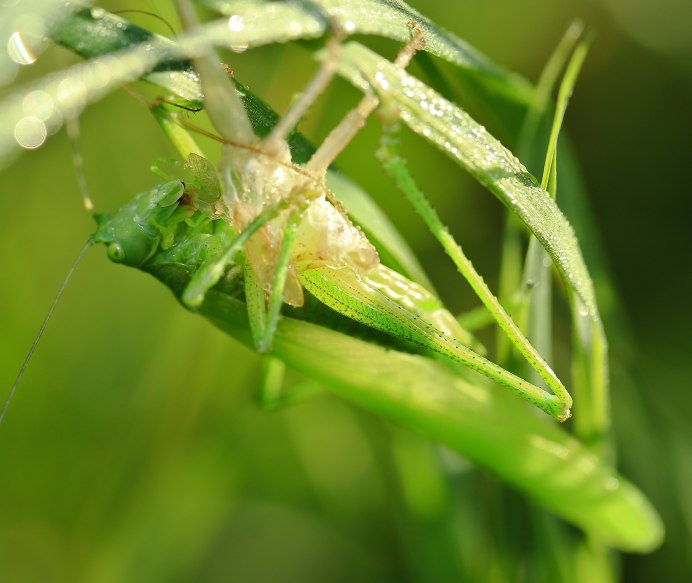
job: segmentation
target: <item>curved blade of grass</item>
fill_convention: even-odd
[[[542,188],[547,189],[548,181],[557,159],[557,151],[558,139],[568,104],[575,84],[583,64],[590,45],[590,37],[581,39],[574,49],[559,89],[555,113],[548,143],[541,184]],[[554,197],[556,193],[551,193]]]
[[[534,90],[531,84],[518,74],[512,73],[501,67],[477,50],[453,34],[444,30],[401,0],[299,0],[281,3],[258,0],[202,0],[198,2],[230,17],[234,15],[241,17],[246,25],[253,26],[257,23],[267,23],[278,15],[276,36],[285,39],[299,27],[310,34],[301,34],[302,39],[312,35],[316,27],[320,26],[320,31],[316,36],[323,34],[331,25],[336,25],[349,34],[377,35],[406,43],[410,37],[409,23],[415,22],[423,33],[427,41],[424,50],[456,65],[470,74],[488,80],[499,90],[516,100],[530,104]]]
[[[563,122],[569,96],[572,92],[577,75],[583,63],[589,43],[583,36],[583,26],[579,21],[569,27],[555,51],[549,60],[539,80],[535,101],[527,113],[520,137],[520,149],[528,153],[536,150],[537,137],[539,121],[547,115],[550,104],[550,96],[560,71],[568,63],[560,88],[558,102],[554,114],[544,158],[541,187],[555,199],[557,186],[557,142]],[[516,308],[522,327],[541,353],[549,359],[552,352],[552,286],[550,276],[550,261],[546,252],[534,237],[530,238],[522,278],[520,298]],[[533,374],[531,380],[538,381]]]
[[[558,82],[559,76],[584,33],[584,24],[580,21],[575,21],[568,28],[548,60],[540,76],[536,87],[535,98],[532,102],[526,114],[520,134],[517,149],[518,155],[521,159],[526,161],[527,166],[533,168],[533,165],[529,163],[534,157],[545,158],[545,149],[539,140],[537,144],[539,125],[552,107],[551,95]]]
[[[600,453],[610,453],[609,435],[610,423],[609,417],[608,364],[607,341],[601,326],[590,323],[588,327],[588,335],[577,336],[582,343],[581,350],[576,350],[573,359],[573,368],[578,371],[585,370],[586,374],[575,375],[574,391],[583,409],[579,419],[575,421],[575,433]],[[590,44],[590,38],[582,38],[575,47],[566,69],[560,86],[544,164],[542,186],[555,198],[557,186],[556,172],[558,139],[569,100]],[[543,259],[545,252],[533,238],[529,245],[524,280],[524,289],[528,291],[528,282],[532,282],[535,289],[544,294],[549,290],[550,282],[549,270]],[[545,297],[533,293],[527,294],[529,319],[529,333],[531,338],[549,337],[549,324],[541,314],[545,314],[551,308]],[[575,322],[582,318],[581,314],[577,312],[572,315]],[[596,353],[590,354],[593,345],[601,347]],[[575,311],[579,306],[572,305]],[[588,362],[581,362],[582,357]]]
[[[454,449],[478,464],[489,469],[542,505],[606,543],[622,550],[645,552],[660,544],[663,533],[660,519],[642,494],[557,425],[543,422],[518,399],[483,383],[474,384],[464,381],[445,365],[428,358],[394,351],[306,322],[284,318],[279,325],[274,341],[274,354],[299,371],[316,379],[347,400]],[[245,304],[216,291],[210,291],[200,311],[220,328],[249,345],[251,341]],[[175,290],[181,282],[173,277],[171,287]]]
[[[538,160],[545,157],[546,148],[543,144],[543,137],[539,138],[539,126],[547,118],[551,105],[551,95],[560,75],[584,29],[583,25],[579,20],[570,25],[544,67],[537,84],[534,98],[527,111],[520,130],[517,151],[518,157],[535,173],[538,167]],[[521,238],[516,218],[511,213],[507,213],[505,219],[498,295],[502,304],[509,305],[516,302],[517,290],[522,289],[522,258],[523,252]],[[496,339],[496,348],[499,361],[505,363],[509,360],[509,341],[503,334],[497,334]],[[528,335],[536,343],[539,350],[549,358],[550,342],[539,339],[533,334]],[[545,285],[541,290],[541,282],[534,278],[535,286],[539,295],[545,292]],[[518,317],[521,327],[523,317]]]
[[[395,105],[400,111],[400,117],[411,129],[437,146],[471,174],[501,200],[530,230],[547,250],[565,282],[587,316],[595,321],[599,320],[592,284],[572,228],[551,197],[513,154],[465,112],[416,79],[365,47],[356,43],[350,43],[343,48],[340,74],[364,91],[374,90],[385,100]]]

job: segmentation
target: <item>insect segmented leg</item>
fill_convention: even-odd
[[[373,94],[367,94],[361,100],[330,133],[309,161],[306,167],[308,171],[316,173],[324,172],[364,125],[368,117],[379,106],[379,98]],[[399,52],[394,62],[397,67],[406,68],[417,51],[425,47],[425,41],[421,30],[411,22],[412,38]]]
[[[341,40],[342,32],[334,28],[327,44],[327,53],[316,73],[305,89],[289,110],[279,121],[262,143],[261,148],[265,154],[272,155],[285,140],[303,116],[326,88],[333,78],[336,72],[336,67],[341,50]]]
[[[225,269],[233,260],[235,256],[243,247],[250,237],[266,224],[290,207],[290,201],[284,199],[277,204],[264,210],[240,233],[220,256],[202,267],[195,273],[183,294],[183,300],[189,307],[198,307],[203,302],[205,293],[220,280],[224,273]]]
[[[261,286],[249,262],[246,264],[245,277],[246,300],[248,305],[248,315],[255,345],[258,351],[264,353],[270,351],[273,339],[280,316],[280,311],[284,301],[284,292],[291,263],[291,254],[297,235],[297,229],[302,217],[302,212],[305,205],[301,205],[291,210],[285,226],[280,250],[277,259],[269,296],[267,302],[265,291]]]
[[[481,356],[452,337],[442,332],[428,322],[418,317],[387,295],[373,278],[362,277],[351,270],[322,267],[301,272],[301,283],[322,302],[352,319],[398,337],[403,338],[472,369],[509,388],[525,399],[561,421],[567,420],[569,415],[559,398],[522,379]]]
[[[274,277],[269,297],[267,309],[266,326],[260,330],[259,337],[254,339],[260,353],[270,351],[280,314],[289,268],[291,264],[291,253],[296,239],[298,226],[302,218],[303,208],[297,207],[290,214],[286,223],[284,234],[276,264]]]
[[[404,160],[398,153],[398,124],[394,123],[385,127],[381,145],[377,154],[385,169],[436,237],[459,271],[471,286],[505,334],[552,391],[561,407],[560,416],[564,419],[569,418],[572,399],[562,383],[551,368],[524,335],[497,299],[437,214],[406,168]]]

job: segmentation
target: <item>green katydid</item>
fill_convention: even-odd
[[[211,54],[196,59],[207,99],[205,106],[225,144],[219,167],[219,188],[206,189],[204,205],[191,199],[180,181],[171,181],[141,195],[114,215],[102,216],[92,242],[108,244],[110,259],[146,269],[174,258],[186,266],[190,279],[181,295],[184,303],[194,309],[204,301],[206,293],[223,279],[243,271],[245,297],[255,344],[259,351],[269,353],[283,303],[301,306],[304,288],[330,308],[365,325],[412,342],[470,368],[507,387],[561,421],[570,417],[571,397],[495,300],[493,307],[513,339],[556,394],[552,394],[503,369],[466,346],[469,337],[431,293],[381,264],[375,248],[334,202],[323,180],[327,168],[380,102],[376,96],[368,93],[332,132],[303,168],[292,163],[285,137],[334,75],[341,47],[335,35],[329,44],[327,57],[307,89],[269,136],[260,141],[255,137],[238,96]],[[213,179],[189,138],[182,137],[183,129],[161,119],[189,166],[197,167],[197,178],[210,185]],[[393,64],[403,69],[424,40],[419,32],[414,32],[413,39],[402,49]],[[182,3],[183,20],[192,21],[193,16]],[[482,298],[494,297],[485,287]]]

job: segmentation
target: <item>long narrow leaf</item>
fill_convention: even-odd
[[[662,526],[656,513],[636,488],[623,479],[559,426],[539,420],[533,410],[515,397],[481,383],[471,384],[461,379],[447,366],[424,357],[392,351],[316,325],[287,318],[280,323],[274,343],[275,354],[292,367],[320,381],[347,400],[414,430],[430,439],[447,445],[477,463],[491,470],[541,504],[610,545],[624,550],[644,552],[658,545],[663,535]],[[251,343],[245,305],[218,292],[209,292],[201,312],[219,327],[247,344]]]

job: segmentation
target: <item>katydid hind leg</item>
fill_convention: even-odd
[[[367,278],[362,278],[353,270],[321,267],[305,270],[301,275],[301,280],[306,289],[319,300],[336,311],[354,320],[397,337],[407,340],[470,368],[498,383],[508,387],[523,398],[562,422],[570,416],[557,397],[503,369],[439,330],[406,307],[367,282]]]
[[[468,282],[503,331],[521,354],[552,391],[562,405],[564,415],[569,416],[569,410],[572,404],[572,399],[562,383],[542,356],[529,341],[509,315],[465,254],[413,178],[406,167],[404,159],[398,154],[398,123],[385,126],[382,142],[378,155],[385,169],[405,196],[425,222],[432,234],[436,237],[459,271]]]

